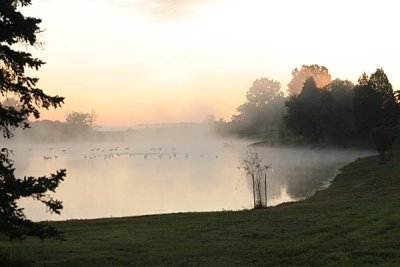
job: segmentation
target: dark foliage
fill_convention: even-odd
[[[377,127],[379,124],[379,110],[377,93],[373,90],[371,86],[367,85],[357,85],[354,90],[353,106],[354,110],[355,125],[359,134],[366,136],[373,127]]]
[[[391,85],[383,69],[378,69],[369,77],[365,73],[360,77],[358,85],[355,88],[355,95],[353,100],[353,104],[355,121],[355,125],[358,131],[362,135],[368,135],[371,129],[379,127],[389,128],[393,128],[397,126],[399,118],[399,107],[396,101],[395,95]]]
[[[39,79],[25,75],[26,70],[31,68],[37,70],[45,63],[39,59],[35,58],[29,53],[15,50],[15,45],[35,46],[40,44],[37,39],[37,35],[40,31],[39,25],[41,20],[36,18],[26,17],[17,9],[31,4],[31,0],[1,0],[0,5],[0,93],[2,97],[13,96],[19,104],[17,107],[0,104],[0,130],[5,138],[12,138],[12,129],[29,127],[27,119],[31,116],[40,118],[40,108],[60,107],[63,102],[63,97],[46,95],[42,89],[35,87]],[[54,192],[66,174],[66,170],[60,170],[50,176],[17,178],[14,174],[14,167],[9,152],[6,148],[2,148],[0,154],[0,234],[13,238],[18,238],[28,235],[38,236],[42,238],[57,235],[57,231],[49,226],[32,222],[25,217],[23,209],[18,207],[17,201],[22,198],[31,198],[43,202],[50,212],[59,213],[62,208],[62,203],[52,198],[47,192]]]
[[[331,139],[336,143],[344,143],[346,139],[353,135],[354,129],[354,121],[352,101],[354,96],[354,84],[347,80],[334,79],[329,85],[324,88],[325,90],[329,91],[333,98],[333,111],[335,115],[333,117],[331,122],[332,124],[330,135]]]
[[[352,110],[351,106],[352,90],[353,85],[350,81],[335,80],[329,85],[322,89],[318,88],[313,78],[309,77],[305,82],[301,93],[290,97],[286,104],[288,114],[284,117],[287,126],[299,134],[314,142],[325,139],[329,139],[340,144],[350,133],[352,128]]]
[[[392,151],[393,146],[397,138],[397,134],[396,129],[392,128],[386,128],[382,127],[380,128],[373,128],[371,131],[371,135],[376,149],[380,156],[380,162],[383,163],[391,158],[393,154]]]
[[[281,90],[281,86],[279,82],[266,78],[262,78],[254,81],[252,86],[246,94],[246,102],[237,108],[238,114],[233,116],[230,130],[241,135],[253,135],[259,133],[265,133],[273,131],[277,129],[281,123],[285,111],[283,94]]]
[[[337,144],[345,144],[349,140],[366,140],[371,133],[371,130],[377,128],[388,128],[392,129],[397,127],[399,116],[399,107],[391,85],[386,75],[382,69],[378,69],[370,77],[364,73],[359,79],[358,83],[355,87],[351,82],[337,79],[333,81],[328,85],[322,88],[318,87],[313,78],[311,77],[306,80],[300,94],[291,96],[286,102],[287,110],[288,114],[285,117],[286,125],[296,133],[314,142],[323,140],[328,141],[332,141]],[[378,133],[373,136],[380,136]]]

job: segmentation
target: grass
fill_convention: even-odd
[[[315,196],[302,202],[286,204],[272,208],[233,212],[192,213],[75,221],[52,222],[51,224],[65,232],[66,241],[28,239],[24,241],[0,241],[0,251],[12,259],[18,259],[16,265],[25,266],[28,259],[34,266],[377,266],[400,266],[400,156],[385,164],[378,164],[378,157],[367,157],[346,166],[328,189],[318,192]]]

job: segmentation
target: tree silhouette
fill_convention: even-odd
[[[46,95],[41,89],[36,87],[38,78],[25,75],[26,69],[33,69],[37,70],[45,63],[26,52],[15,50],[18,45],[35,46],[40,44],[36,37],[40,30],[39,26],[41,19],[26,17],[17,9],[31,4],[31,0],[6,0],[0,2],[0,92],[2,96],[11,96],[19,102],[18,107],[0,104],[0,130],[5,138],[12,138],[12,129],[29,127],[28,119],[31,115],[36,118],[40,117],[40,108],[60,107],[63,102],[63,97]],[[30,198],[43,202],[50,212],[60,213],[62,202],[52,198],[47,192],[54,192],[66,174],[66,170],[60,170],[50,176],[17,178],[14,174],[13,162],[10,158],[10,151],[4,147],[0,151],[0,234],[13,238],[29,235],[44,237],[58,235],[56,230],[43,224],[34,223],[26,218],[22,208],[18,207],[17,201],[23,198]]]
[[[351,81],[338,79],[335,79],[328,85],[324,88],[327,92],[328,90],[332,96],[333,100],[333,111],[334,115],[330,116],[332,120],[329,122],[331,126],[330,131],[330,136],[335,143],[343,144],[349,137],[353,135],[354,131],[354,118],[353,105],[352,103],[354,95],[354,85]]]
[[[317,64],[311,65],[304,65],[299,69],[295,68],[292,72],[292,79],[288,85],[289,95],[295,95],[299,94],[302,90],[305,82],[307,78],[312,77],[316,83],[317,87],[322,88],[327,85],[331,82],[331,75],[326,67],[317,65]]]
[[[274,100],[275,98],[283,96],[283,94],[280,90],[281,86],[279,82],[266,78],[262,78],[254,81],[252,86],[246,94],[247,103],[256,107],[261,107],[266,104]]]
[[[313,141],[317,141],[324,137],[324,128],[326,128],[325,124],[331,120],[327,117],[333,112],[330,112],[332,107],[332,98],[327,91],[324,91],[318,88],[313,78],[309,77],[304,83],[303,89],[300,94],[291,96],[286,103],[288,113],[284,118],[287,125],[297,133]]]
[[[232,123],[235,127],[235,130],[241,133],[246,133],[248,134],[258,132],[265,132],[267,127],[270,127],[279,124],[285,111],[284,104],[284,99],[282,91],[280,90],[281,86],[279,82],[266,78],[262,78],[254,81],[252,86],[246,94],[246,102],[237,108],[238,114],[233,116]]]
[[[94,122],[91,121],[91,116],[89,113],[77,112],[70,112],[66,117],[66,124],[69,125],[79,127],[89,128]]]
[[[373,128],[381,127],[390,128],[397,126],[399,117],[399,107],[396,101],[395,94],[393,91],[392,86],[382,68],[379,68],[369,77],[364,73],[359,79],[358,85],[356,85],[353,103],[355,122],[357,129],[359,133],[366,136],[370,131]]]
[[[379,128],[373,128],[371,131],[371,135],[376,149],[379,154],[380,158],[380,162],[383,163],[392,157],[392,148],[397,138],[397,134],[395,129],[391,128],[387,128],[381,127]]]
[[[371,74],[369,81],[369,84],[373,90],[377,93],[377,97],[378,105],[380,112],[381,125],[385,127],[393,127],[397,125],[398,121],[398,107],[395,98],[394,92],[387,76],[384,72],[382,68],[378,68],[375,73]]]
[[[337,79],[322,89],[318,87],[313,78],[309,77],[304,83],[303,89],[300,94],[291,96],[286,102],[287,114],[284,118],[286,125],[296,133],[301,135],[314,142],[322,140],[333,141],[334,143],[341,144],[345,143],[346,139],[351,135],[354,128],[352,104],[353,94],[353,89],[354,85],[349,81],[345,81]]]
[[[93,111],[91,113],[77,112],[72,112],[68,114],[67,113],[66,119],[63,130],[67,135],[68,138],[90,138],[94,132],[94,125],[97,114]]]
[[[355,85],[353,102],[355,125],[358,132],[361,136],[367,136],[369,132],[373,127],[377,127],[379,124],[379,109],[377,93],[368,84],[360,85]]]

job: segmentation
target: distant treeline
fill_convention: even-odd
[[[83,118],[88,117],[89,113],[76,112],[72,112],[73,116],[67,116],[66,121],[59,121],[45,120],[30,122],[30,128],[24,130],[20,129],[16,129],[14,137],[10,142],[35,143],[85,142],[127,142],[131,141],[136,143],[151,140],[155,143],[159,142],[163,140],[178,141],[198,139],[213,134],[214,132],[213,124],[208,122],[200,123],[183,122],[179,123],[154,124],[140,125],[125,130],[113,131],[107,131],[97,126],[93,126],[93,123]]]
[[[332,80],[327,68],[319,65],[304,65],[299,69],[294,69],[292,73],[293,78],[288,85],[289,96],[285,97],[283,93],[279,82],[265,78],[256,80],[246,94],[246,102],[237,108],[238,114],[234,115],[230,122],[218,121],[218,131],[228,134],[266,139],[291,140],[300,140],[310,143],[331,143],[345,145],[352,145],[367,140],[374,129],[392,129],[396,130],[399,123],[400,108],[399,101],[399,91],[394,92],[388,78],[381,67],[370,75],[363,73],[355,86],[351,81],[338,79]]]
[[[72,112],[67,115],[65,121],[59,121],[45,120],[29,122],[29,128],[25,129],[16,129],[14,132],[14,136],[13,141],[38,142],[58,142],[74,140],[84,140],[92,138],[96,133],[94,123],[96,119],[96,113],[92,111],[91,113],[77,112]]]

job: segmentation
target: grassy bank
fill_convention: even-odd
[[[369,157],[347,165],[336,179],[330,188],[319,192],[313,197],[302,202],[287,204],[268,209],[234,212],[192,213],[96,220],[56,222],[51,224],[65,232],[66,241],[40,241],[36,239],[29,239],[22,242],[0,241],[0,251],[20,261],[22,257],[33,262],[33,266],[143,266],[147,265],[200,266],[247,266],[251,265],[270,266],[360,266],[377,265],[400,266],[400,157],[396,157],[389,163],[380,166],[376,157]]]

